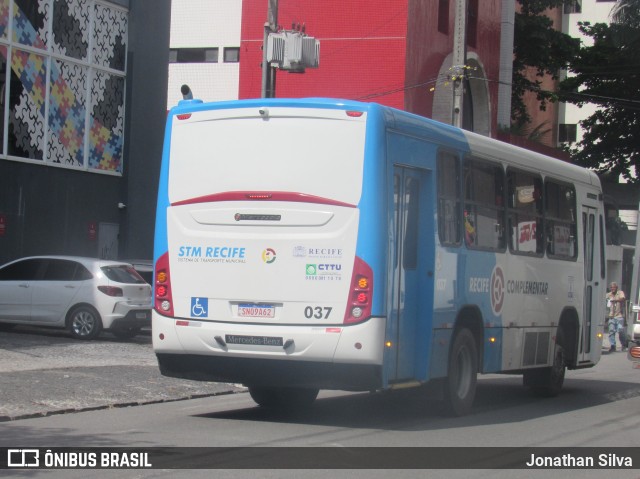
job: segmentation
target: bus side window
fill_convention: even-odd
[[[465,215],[464,219],[465,241],[468,248],[491,251],[504,251],[505,245],[505,225],[504,214],[505,210],[504,191],[504,171],[501,165],[480,160],[472,159],[466,159],[464,170],[464,188],[465,198],[464,207]]]
[[[447,152],[440,151],[438,155],[437,164],[438,200],[438,232],[441,245],[455,246],[459,246],[461,242],[460,231],[460,166],[457,155]]]
[[[571,260],[577,258],[578,251],[577,244],[577,230],[576,197],[574,186],[546,179],[545,184],[545,226],[547,234],[547,255],[555,258]]]
[[[403,268],[409,270],[414,270],[417,268],[419,219],[419,205],[420,183],[416,178],[407,177],[405,182],[406,220],[403,250]]]
[[[542,194],[543,188],[541,176],[509,168],[507,172],[508,224],[509,245],[511,252],[519,254],[544,255],[543,226],[543,207]]]
[[[476,236],[475,223],[471,216],[471,212],[466,210],[464,212],[464,224],[465,238],[465,242],[467,246],[471,246],[475,245],[476,240]]]

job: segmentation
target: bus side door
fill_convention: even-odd
[[[583,206],[582,211],[582,218],[583,240],[582,250],[584,254],[584,283],[585,281],[582,334],[580,340],[579,361],[589,361],[592,354],[592,349],[595,331],[598,325],[604,318],[595,317],[601,309],[599,303],[604,303],[604,297],[601,297],[596,293],[601,290],[598,287],[602,276],[597,270],[598,262],[598,253],[602,248],[598,247],[600,235],[597,234],[598,217],[596,209],[588,206]]]
[[[390,279],[391,297],[390,327],[386,337],[393,345],[387,363],[387,374],[390,382],[410,381],[426,374],[430,337],[433,297],[434,239],[429,237],[434,231],[432,206],[429,201],[428,180],[432,175],[431,170],[401,166],[394,166],[394,171],[393,262],[392,275]]]

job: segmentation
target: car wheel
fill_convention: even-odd
[[[478,356],[476,343],[473,335],[470,330],[465,328],[458,331],[454,338],[449,357],[448,374],[444,382],[444,395],[445,407],[450,414],[456,416],[462,416],[467,414],[471,411],[476,391],[478,364]]]
[[[99,313],[92,307],[88,305],[80,305],[72,309],[69,314],[67,324],[72,336],[77,339],[88,340],[95,338],[102,331],[102,322]]]
[[[266,408],[283,409],[294,409],[308,407],[314,402],[319,392],[318,389],[297,388],[275,387],[257,387],[249,386],[249,392],[253,400],[259,405]]]
[[[141,328],[137,327],[129,327],[125,328],[112,329],[111,331],[114,336],[119,339],[130,339],[134,337],[140,333]]]

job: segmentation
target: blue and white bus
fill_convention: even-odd
[[[376,104],[327,99],[262,99],[212,103],[185,99],[168,114],[156,217],[153,344],[162,374],[172,377],[245,384],[256,403],[266,406],[312,403],[320,389],[370,391],[421,385],[436,379],[442,384],[445,402],[454,414],[468,414],[474,397],[478,372],[523,374],[525,386],[545,395],[557,395],[563,383],[565,370],[592,367],[600,358],[604,313],[605,275],[603,198],[598,176],[585,169],[421,117]]]

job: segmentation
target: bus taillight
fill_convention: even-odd
[[[171,289],[168,252],[164,254],[156,261],[154,284],[155,310],[159,313],[166,316],[174,316]]]
[[[371,303],[373,288],[373,273],[369,265],[357,256],[355,257],[353,274],[350,287],[349,298],[345,314],[344,323],[353,323],[365,320],[369,318],[371,314]]]

